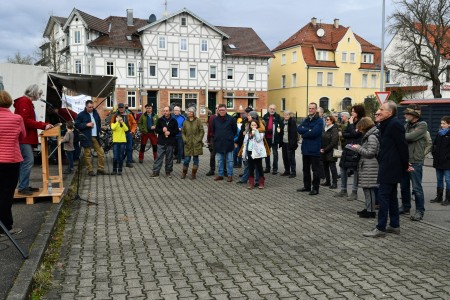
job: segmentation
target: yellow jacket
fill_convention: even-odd
[[[112,134],[113,139],[113,143],[126,143],[126,134],[125,134],[128,130],[128,128],[124,122],[122,123],[122,127],[119,122],[115,122],[111,124]]]

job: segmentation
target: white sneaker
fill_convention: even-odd
[[[377,229],[378,228],[376,228],[371,231],[363,233],[363,236],[368,237],[377,238],[381,237],[385,237],[386,235],[386,233]]]

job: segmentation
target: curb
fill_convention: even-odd
[[[68,184],[63,193],[61,202],[50,209],[49,213],[41,227],[29,251],[29,258],[25,259],[13,284],[7,295],[6,300],[17,300],[28,299],[31,291],[30,291],[33,279],[33,276],[39,267],[41,263],[50,240],[50,238],[62,207],[64,203],[64,198],[67,194],[76,173],[72,173],[67,179]]]

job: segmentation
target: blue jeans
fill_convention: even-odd
[[[246,159],[244,162],[243,160],[244,166],[244,171],[243,175],[240,180],[242,182],[246,183],[248,181],[249,173],[248,161]],[[259,173],[258,169],[255,169],[255,183],[259,183]]]
[[[273,171],[277,171],[278,169],[278,144],[274,144],[272,141],[272,139],[268,139],[267,142],[270,150],[273,157],[273,162],[272,169]],[[271,166],[271,160],[270,155],[266,155],[268,156],[265,159],[265,168],[270,170]]]
[[[19,180],[18,188],[19,190],[23,190],[29,188],[29,180],[32,168],[34,164],[34,158],[32,145],[26,144],[20,144],[20,149],[23,159],[23,160],[20,165]]]
[[[379,185],[378,193],[379,203],[379,208],[377,229],[381,231],[386,231],[387,220],[389,214],[390,222],[390,226],[397,229],[400,225],[399,220],[399,211],[397,195],[397,184],[389,184],[383,183]]]
[[[341,177],[341,189],[346,191],[347,189],[347,182],[348,176],[347,171],[350,169],[340,167]],[[352,193],[357,193],[358,187],[358,174],[357,170],[354,170],[353,179]]]
[[[226,158],[227,168],[227,172],[228,176],[233,176],[233,151],[229,151],[231,152],[223,153],[216,153],[216,158],[218,161],[218,176],[224,176],[224,161]]]
[[[439,189],[444,189],[444,180],[445,178],[446,188],[448,190],[450,190],[450,170],[438,169],[436,169],[437,187]]]
[[[76,151],[65,151],[66,156],[68,161],[68,169],[72,171],[73,171],[74,167],[74,152]]]
[[[404,211],[409,211],[411,208],[411,182],[412,184],[412,189],[415,197],[416,211],[423,213],[425,212],[424,201],[424,194],[422,186],[423,165],[416,163],[412,163],[412,167],[414,168],[414,172],[406,172],[402,178],[400,183],[401,187],[402,204]]]
[[[127,143],[113,143],[113,171],[117,171],[118,168],[120,172],[122,170],[124,157],[123,154],[125,150]]]
[[[191,156],[185,156],[185,158],[183,162],[183,166],[189,166],[191,160]],[[195,166],[199,166],[199,156],[197,155],[198,156],[193,156],[193,165]]]
[[[127,160],[126,163],[132,163],[133,145],[133,141],[132,134],[131,132],[127,132],[126,135],[126,145],[124,150],[125,156],[124,154],[124,159],[126,156]]]
[[[184,145],[181,134],[180,136],[176,136],[177,150],[177,160],[180,161],[181,161],[182,158],[184,158]]]

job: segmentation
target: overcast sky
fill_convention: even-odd
[[[381,41],[382,0],[367,1],[363,0],[296,0],[191,0],[187,1],[177,0],[168,0],[168,13],[173,13],[185,7],[213,25],[252,27],[271,50],[279,44],[309,22],[313,16],[323,23],[332,23],[335,18],[340,19],[340,24],[344,26],[350,26],[353,31],[370,42],[380,47]],[[111,15],[120,16],[126,16],[126,9],[131,8],[134,12],[134,17],[146,19],[153,13],[160,19],[164,11],[164,0],[144,0],[122,1],[88,0],[60,1],[35,0],[27,1],[10,0],[2,2],[0,13],[0,62],[5,62],[8,57],[12,57],[18,50],[23,55],[34,55],[39,47],[44,41],[42,35],[50,15],[68,17],[74,7],[102,19]],[[391,0],[386,0],[386,17],[393,13],[394,7]],[[385,40],[386,45],[391,40],[388,34]]]

